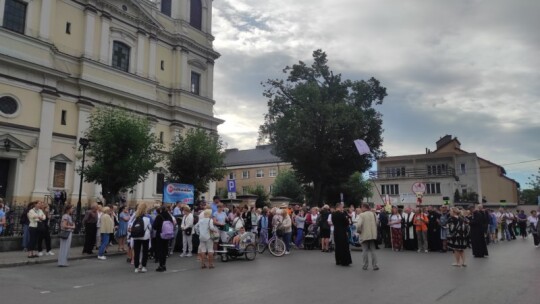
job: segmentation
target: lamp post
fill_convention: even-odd
[[[88,147],[89,143],[89,139],[85,138],[80,138],[79,141],[80,147],[79,145],[79,150],[83,149],[82,150],[82,162],[80,176],[79,192],[77,206],[77,219],[75,233],[79,233],[82,225],[81,212],[82,191],[84,176],[85,154],[86,148]]]

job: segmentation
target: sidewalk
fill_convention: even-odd
[[[32,258],[27,258],[27,253],[22,251],[18,251],[0,252],[0,268],[14,267],[19,266],[38,264],[53,263],[57,263],[57,254],[59,249],[57,248],[52,250],[56,254],[53,256],[43,255],[42,257]],[[85,259],[97,259],[97,250],[94,250],[95,254],[91,255],[85,254],[82,253],[82,247],[71,247],[69,254],[69,261]],[[107,256],[112,256],[125,255],[125,252],[117,252],[117,246],[113,246],[109,248]]]

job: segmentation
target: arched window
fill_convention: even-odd
[[[190,25],[200,30],[202,29],[202,5],[201,0],[191,0],[190,11]]]
[[[128,45],[118,41],[114,41],[113,44],[112,67],[126,72],[129,72],[130,48]]]

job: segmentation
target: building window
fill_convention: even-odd
[[[250,193],[248,193],[249,191],[249,187],[247,186],[243,186],[242,189],[242,194],[245,195]]]
[[[388,184],[384,185],[381,185],[381,189],[382,195],[387,195],[385,194],[392,195],[399,195],[399,185],[397,184]]]
[[[67,164],[62,162],[55,162],[54,165],[53,188],[63,188],[65,187],[66,173]]]
[[[274,185],[270,185],[269,188],[269,193],[272,194],[274,187]]]
[[[71,34],[71,24],[72,23],[68,22],[66,24],[66,31],[65,29],[66,34]]]
[[[202,29],[202,5],[201,0],[191,0],[190,11],[190,25],[200,30]]]
[[[25,30],[26,14],[27,3],[22,1],[14,0],[6,0],[5,3],[4,13],[3,20],[3,27],[10,30],[23,34]]]
[[[460,166],[460,173],[462,174],[466,174],[466,165],[465,163],[461,163]]]
[[[228,176],[229,181],[230,180],[234,180],[236,179],[236,175],[235,172],[230,172]]]
[[[114,41],[113,46],[113,50],[112,67],[129,73],[130,48],[128,45],[118,41]]]
[[[164,138],[164,132],[160,132],[159,135],[159,143],[163,144]]]
[[[427,168],[427,174],[430,175],[447,175],[447,166],[444,164],[439,164],[435,165],[428,165]]]
[[[277,175],[277,170],[278,169],[272,168],[270,169],[269,170],[269,177],[276,177]]]
[[[242,172],[242,178],[245,179],[249,179],[249,172],[250,171],[246,170]]]
[[[161,3],[161,12],[166,15],[170,17],[171,17],[172,7],[171,2],[173,1],[169,0],[162,0]]]
[[[426,186],[426,193],[429,194],[441,194],[441,188],[440,183],[427,183]]]
[[[12,97],[8,96],[2,96],[4,97],[0,97],[0,114],[2,114],[10,116],[15,114],[19,109],[19,105],[17,101]]]
[[[256,177],[259,178],[263,178],[264,176],[264,170],[262,169],[260,169],[256,171]]]
[[[199,95],[200,93],[200,79],[201,75],[195,72],[191,72],[191,92],[194,94]]]
[[[164,60],[161,60],[161,65],[160,63],[161,67],[161,70],[164,71]]]
[[[387,177],[401,177],[405,176],[405,167],[395,167],[393,168],[386,168],[386,171]]]
[[[66,110],[62,110],[61,115],[61,125],[66,125],[66,118],[67,112]]]
[[[156,194],[163,194],[165,178],[165,174],[163,173],[157,173],[156,176]]]

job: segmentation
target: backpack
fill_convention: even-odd
[[[137,217],[134,221],[132,226],[131,229],[131,237],[134,238],[141,238],[145,236],[145,226],[144,222],[143,217]]]
[[[162,224],[161,231],[160,235],[161,239],[165,240],[169,240],[174,238],[175,234],[174,233],[174,226],[172,222],[173,221],[165,220],[164,220]]]

